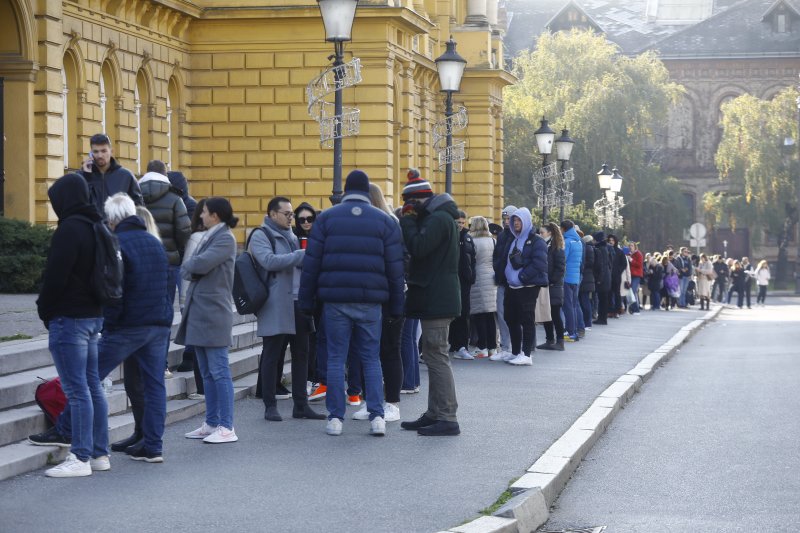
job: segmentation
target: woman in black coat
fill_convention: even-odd
[[[563,236],[558,225],[552,222],[541,227],[540,234],[548,244],[548,272],[551,320],[544,323],[546,335],[546,342],[536,347],[539,349],[564,351],[564,325],[561,316],[561,309],[564,297],[564,280],[566,264]]]
[[[593,235],[595,243],[595,284],[598,297],[598,317],[594,324],[606,325],[611,303],[610,297],[612,282],[612,275],[611,273],[613,256],[611,252],[611,248],[606,241],[605,232],[599,231]]]
[[[659,310],[661,306],[661,293],[663,286],[664,270],[660,263],[660,255],[657,254],[650,258],[646,271],[647,273],[647,282],[651,297],[651,310],[654,311]]]
[[[593,238],[589,235],[583,236],[583,246],[584,250],[583,257],[583,265],[581,281],[579,291],[579,302],[585,328],[590,329],[592,325],[592,316],[593,312],[592,305],[592,294],[595,290],[595,278],[594,274],[595,266],[595,250],[592,244]]]

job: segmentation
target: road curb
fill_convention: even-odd
[[[537,460],[510,488],[515,496],[491,516],[483,516],[442,533],[531,533],[543,525],[549,517],[549,510],[581,462],[611,423],[618,412],[653,374],[658,367],[665,363],[700,329],[719,315],[724,307],[718,306],[701,317],[684,326],[664,343],[641,359],[637,365],[621,376],[600,394],[591,405]]]

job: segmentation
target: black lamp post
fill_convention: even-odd
[[[542,167],[544,175],[544,170],[547,166],[548,157],[552,150],[555,133],[549,126],[547,120],[543,117],[540,123],[540,128],[534,132],[538,150],[543,157]],[[542,225],[547,223],[548,208],[547,203],[547,176],[543,175],[542,184]]]
[[[342,186],[342,87],[343,71],[340,67],[344,64],[344,42],[351,40],[351,32],[357,6],[359,0],[318,0],[318,4],[323,20],[326,36],[326,41],[334,43],[334,54],[328,58],[333,59],[334,77],[336,88],[334,106],[334,132],[333,149],[334,153],[333,170],[333,186],[330,201],[335,205],[341,201],[343,191]]]
[[[452,195],[452,128],[451,119],[453,115],[452,96],[454,92],[459,92],[461,80],[466,66],[466,61],[456,51],[456,43],[451,37],[446,44],[446,51],[435,60],[440,83],[440,91],[446,93],[445,106],[446,128],[446,192]]]
[[[564,221],[564,196],[566,192],[567,184],[565,170],[571,155],[572,150],[574,146],[574,140],[569,137],[569,132],[567,128],[563,129],[560,137],[555,140],[557,158],[561,163],[561,175],[565,181],[561,184],[562,190],[559,191],[559,220]]]

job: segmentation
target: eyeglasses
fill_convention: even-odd
[[[283,215],[287,218],[290,219],[294,217],[294,213],[291,211],[283,211],[285,212],[279,211],[279,213]]]
[[[307,217],[298,217],[296,218],[297,222],[301,224],[312,223],[314,222],[315,218],[314,216],[309,216]]]

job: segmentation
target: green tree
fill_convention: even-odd
[[[510,204],[534,206],[536,201],[532,188],[532,172],[541,166],[541,156],[537,153],[533,134],[543,116],[548,118],[553,129],[567,127],[576,143],[570,162],[576,177],[572,187],[575,203],[584,202],[589,206],[602,195],[595,175],[604,161],[616,165],[625,179],[622,192],[627,206],[621,211],[626,220],[624,230],[618,232],[640,242],[648,249],[658,249],[668,242],[676,242],[689,221],[677,181],[665,175],[648,160],[643,149],[645,139],[651,136],[653,125],[665,123],[670,107],[682,93],[682,88],[669,80],[669,73],[656,55],[650,52],[634,57],[623,56],[614,44],[591,32],[574,31],[540,35],[535,50],[521,52],[515,59],[515,73],[520,81],[504,91],[506,164],[505,171],[506,195]]]
[[[778,279],[785,280],[788,241],[797,221],[797,194],[795,178],[799,170],[793,153],[797,150],[796,142],[786,146],[785,139],[798,139],[795,104],[798,94],[796,88],[786,88],[771,100],[763,100],[750,95],[742,95],[722,105],[722,137],[715,159],[721,181],[729,183],[728,191],[705,194],[704,207],[715,221],[724,221],[734,228],[738,225],[763,229],[777,237],[779,248]],[[759,232],[755,231],[754,240],[758,242]]]

